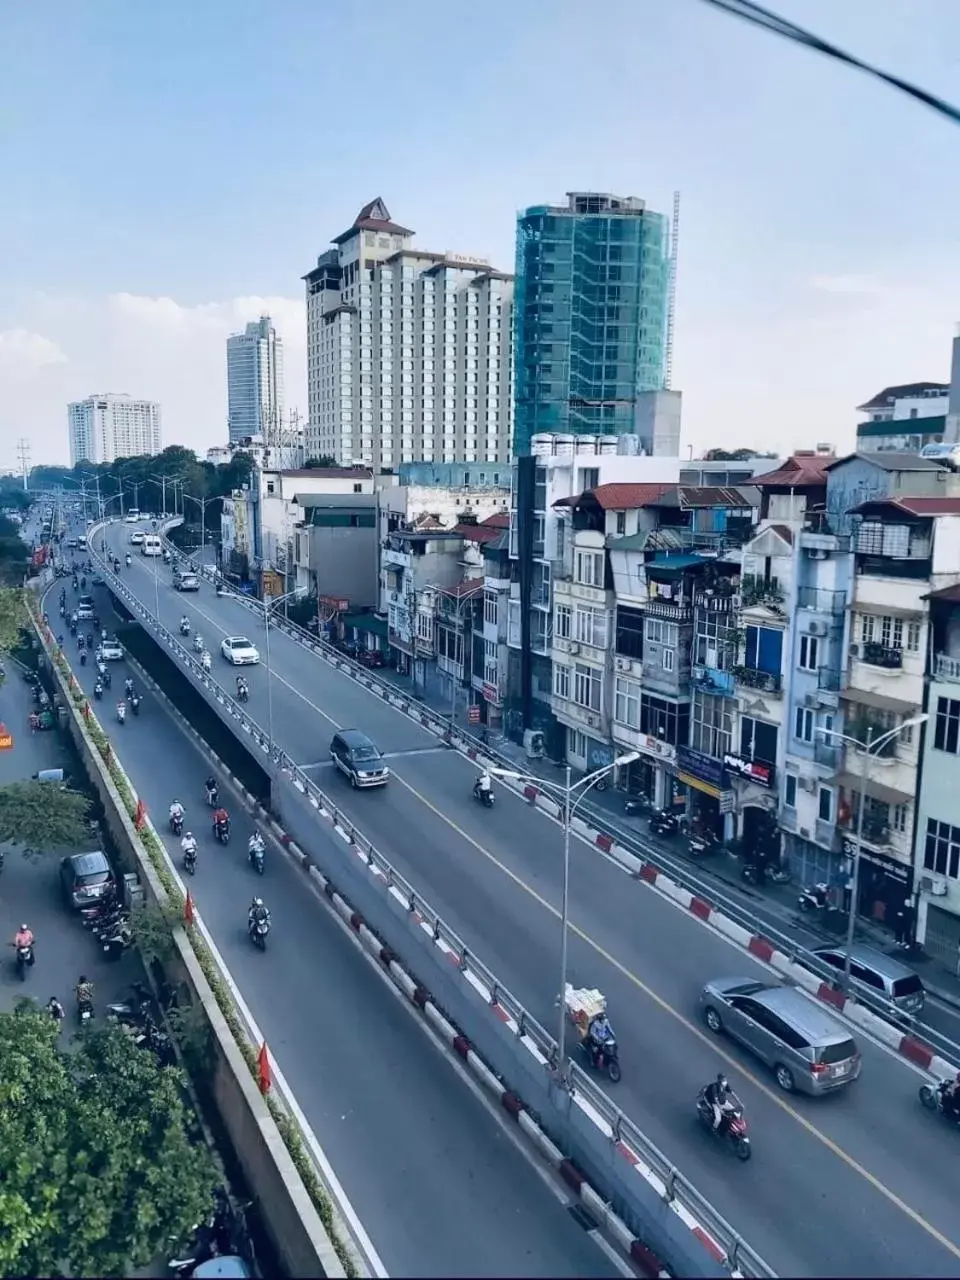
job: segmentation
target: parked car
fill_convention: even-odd
[[[855,945],[850,952],[851,961],[850,972],[852,989],[873,993],[888,1001],[906,1013],[916,1016],[922,1011],[925,1000],[925,991],[920,977],[896,958],[869,946]],[[841,946],[829,946],[816,949],[812,953],[841,974],[845,968],[847,949]]]
[[[330,749],[332,759],[336,767],[348,778],[354,788],[381,786],[387,783],[390,769],[383,763],[383,756],[379,749],[367,735],[358,730],[341,730],[332,739]]]
[[[706,1025],[716,1034],[724,1032],[750,1050],[772,1069],[780,1089],[818,1096],[854,1082],[860,1075],[861,1056],[846,1026],[801,990],[746,978],[726,978],[706,983],[699,1000]]]
[[[97,657],[98,661],[119,661],[124,659],[124,651],[117,638],[109,637],[99,645],[97,652]]]
[[[234,636],[225,638],[221,643],[221,654],[229,662],[234,665],[250,665],[259,663],[260,659],[259,652],[250,640],[245,637]]]
[[[106,895],[114,893],[116,889],[116,879],[105,853],[98,851],[68,855],[62,859],[60,865],[60,877],[61,889],[66,905],[75,910],[92,905]]]

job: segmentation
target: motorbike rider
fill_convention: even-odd
[[[218,785],[216,780],[213,776],[209,776],[205,782],[205,788],[207,801],[210,806],[214,805],[218,796]]]
[[[181,840],[181,848],[185,857],[195,857],[197,852],[197,841],[192,832],[187,831]]]
[[[265,851],[265,846],[263,838],[259,831],[255,830],[248,842],[248,853],[251,857],[258,856],[262,857]]]
[[[941,1093],[944,1113],[949,1116],[955,1121],[960,1123],[960,1077],[951,1081],[944,1081],[941,1087]]]
[[[174,800],[169,807],[169,820],[171,824],[182,821],[184,817],[184,807],[178,800]]]
[[[34,944],[34,936],[27,924],[23,923],[16,932],[13,945],[18,951],[22,948],[31,948]]]
[[[485,800],[492,789],[492,781],[488,770],[483,770],[477,779],[475,785],[475,791],[481,798]]]
[[[130,567],[132,563],[131,555],[128,552],[125,557],[125,563],[127,567]]]
[[[193,645],[195,651],[200,652],[204,651],[204,642],[200,633],[195,633]]]
[[[46,1010],[58,1025],[65,1019],[65,1011],[61,1003],[55,996],[51,996],[45,1007]]]
[[[94,984],[87,979],[85,975],[81,975],[75,989],[75,994],[78,1006],[89,1005],[93,1004]]]
[[[95,697],[100,698],[103,692],[103,683],[99,676],[98,676],[94,686],[94,693]]]
[[[615,1038],[605,1012],[600,1012],[591,1021],[588,1031],[588,1043],[593,1064],[596,1065],[600,1055],[605,1050],[607,1043]]]
[[[125,681],[124,685],[125,693],[128,698],[132,697],[134,693],[134,683],[132,679],[128,677]]]
[[[270,923],[270,913],[260,897],[254,895],[248,913],[248,930],[252,931],[256,925],[265,924],[269,927]]]
[[[121,724],[124,723],[126,714],[126,706],[125,702],[121,700],[117,705],[117,716],[118,720]]]
[[[218,837],[229,830],[229,815],[227,810],[221,805],[214,811],[213,820],[214,832]]]
[[[713,1082],[707,1085],[704,1091],[704,1098],[713,1110],[713,1130],[717,1133],[721,1133],[721,1127],[728,1116],[728,1112],[732,1104],[733,1095],[728,1082],[723,1073],[719,1073]]]
[[[236,679],[237,698],[242,699],[248,696],[249,691],[246,679],[242,675],[238,675]]]
[[[190,630],[190,622],[186,615],[183,615],[180,620],[179,626],[181,634],[188,635]]]

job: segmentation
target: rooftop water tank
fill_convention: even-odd
[[[622,434],[617,437],[617,448],[616,452],[621,456],[638,456],[640,452],[640,439],[638,435],[634,434]]]
[[[606,456],[618,454],[618,437],[614,435],[604,435],[599,438],[599,453]]]
[[[545,434],[541,433],[533,436],[531,440],[531,451],[533,456],[540,457],[552,456],[554,443],[554,437],[549,434]]]
[[[576,438],[576,453],[579,455],[595,455],[597,452],[597,437],[593,435],[578,435]]]
[[[573,457],[575,446],[575,436],[568,434],[557,434],[553,436],[554,454],[559,457]]]

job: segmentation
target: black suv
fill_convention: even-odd
[[[349,779],[354,788],[382,786],[388,782],[389,771],[377,746],[360,730],[342,730],[335,735],[330,746],[331,758],[338,769]]]

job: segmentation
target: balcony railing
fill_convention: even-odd
[[[837,745],[825,742],[817,741],[814,746],[814,758],[816,763],[835,770],[839,767],[841,748]]]
[[[755,605],[782,606],[785,598],[783,590],[776,581],[746,577],[741,581],[740,592],[743,607],[749,607]]]
[[[876,848],[886,848],[890,846],[892,832],[889,824],[886,820],[868,813],[864,815],[863,830],[863,840]],[[845,831],[851,836],[855,838],[857,833],[857,822],[856,805],[854,805],[850,819],[843,824]]]
[[[834,824],[823,820],[818,817],[815,823],[815,837],[818,843],[828,848],[833,849],[836,843],[837,835],[837,831]]]
[[[772,694],[780,694],[782,687],[782,680],[781,675],[746,666],[736,666],[733,670],[733,675],[737,683],[764,692]]]
[[[644,607],[645,612],[649,616],[662,618],[677,622],[689,621],[692,617],[692,608],[689,604],[681,602],[680,603],[659,599],[648,599]]]
[[[818,668],[818,688],[823,691],[828,692],[840,692],[842,687],[842,672],[838,669],[826,666],[822,666]]]
[[[810,587],[799,587],[798,592],[797,606],[801,608],[837,615],[843,615],[846,609],[847,597],[844,591]]]
[[[860,660],[869,665],[887,669],[900,669],[903,665],[903,650],[874,641],[868,641],[861,644],[860,655]]]
[[[732,612],[740,608],[740,596],[733,590],[719,587],[711,590],[698,591],[694,594],[693,603],[696,608],[711,612]]]
[[[936,655],[936,661],[935,666],[937,679],[944,681],[960,683],[960,658],[941,653]]]

